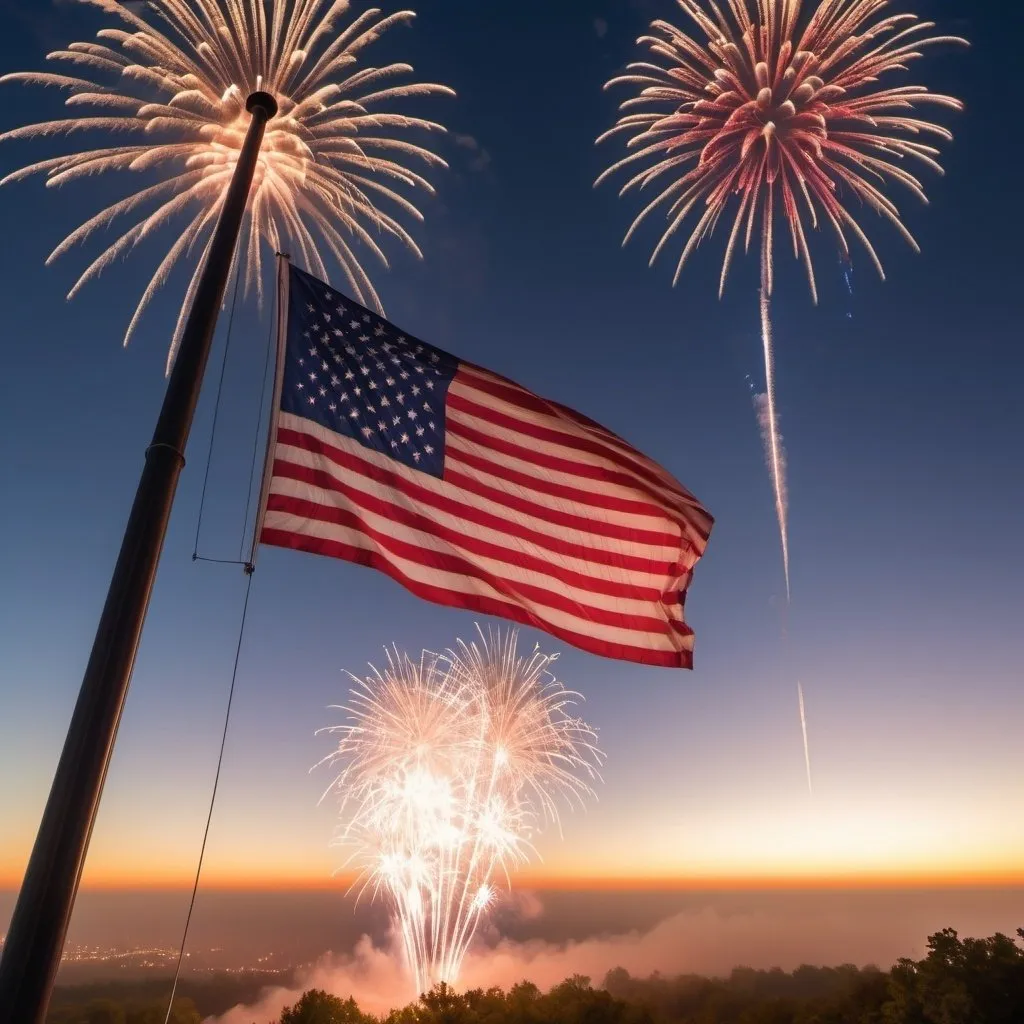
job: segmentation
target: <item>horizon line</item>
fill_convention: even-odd
[[[518,876],[513,879],[512,891],[584,892],[751,891],[937,889],[1006,888],[1024,887],[1024,872],[975,872],[960,874],[942,873],[781,876]],[[322,878],[296,877],[266,878],[234,878],[213,877],[200,883],[200,890],[223,892],[346,892],[354,880],[348,877]],[[80,892],[175,892],[192,890],[193,879],[182,876],[178,878],[131,879],[100,878],[83,881]],[[20,889],[21,879],[0,879],[0,893],[15,893]]]

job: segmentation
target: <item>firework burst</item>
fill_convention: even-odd
[[[386,899],[394,912],[417,994],[440,982],[456,982],[463,957],[479,925],[499,897],[499,885],[509,885],[509,870],[532,857],[532,838],[546,826],[558,826],[561,803],[581,805],[592,796],[602,758],[593,729],[568,712],[580,698],[557,682],[550,670],[553,656],[518,653],[516,633],[490,632],[475,643],[460,642],[444,655],[424,653],[418,663],[396,650],[389,652],[387,666],[361,679],[354,676],[346,723],[323,730],[338,736],[338,747],[325,761],[339,770],[329,792],[339,796],[342,814],[335,842],[349,851],[349,863],[359,870],[355,888]]]
[[[851,237],[860,243],[883,278],[882,262],[850,206],[852,201],[887,219],[915,250],[919,248],[884,189],[894,182],[926,202],[922,184],[908,166],[916,164],[940,173],[937,148],[927,140],[950,140],[950,132],[916,113],[924,105],[960,111],[960,101],[916,85],[887,85],[890,76],[921,57],[926,47],[965,40],[931,34],[934,25],[911,14],[886,14],[890,0],[822,0],[806,12],[802,0],[726,0],[720,3],[676,0],[704,38],[694,38],[661,19],[638,41],[650,58],[631,65],[605,87],[625,85],[635,93],[622,104],[620,120],[597,141],[626,135],[629,152],[600,176],[598,183],[621,171],[631,172],[620,193],[647,191],[654,193],[629,227],[626,242],[650,215],[661,211],[666,221],[651,258],[652,264],[689,221],[691,225],[675,265],[674,284],[696,247],[725,219],[729,227],[720,279],[721,295],[739,239],[748,250],[756,233],[759,237],[761,272],[761,317],[766,379],[767,448],[789,593],[789,566],[783,457],[778,436],[770,313],[777,213],[787,224],[795,256],[803,261],[813,298],[818,299],[807,229],[824,225],[832,229],[844,258],[849,259]]]
[[[126,135],[125,143],[84,149],[30,164],[0,179],[3,185],[41,172],[51,188],[85,177],[117,171],[131,175],[131,193],[86,220],[59,244],[46,262],[52,262],[102,228],[118,225],[117,237],[85,268],[68,298],[169,221],[179,222],[179,233],[143,293],[125,335],[127,344],[152,298],[177,263],[197,248],[204,256],[247,129],[246,98],[257,89],[272,93],[279,111],[267,124],[238,256],[246,268],[246,286],[261,289],[262,246],[292,249],[319,277],[328,277],[322,257],[334,256],[360,302],[381,306],[362,261],[361,248],[388,265],[379,238],[389,235],[419,255],[419,249],[399,218],[423,219],[404,192],[432,187],[409,163],[443,167],[443,159],[408,137],[410,130],[444,131],[439,124],[393,110],[394,101],[452,91],[441,85],[403,82],[413,68],[400,62],[377,67],[365,63],[364,51],[386,31],[415,17],[410,10],[385,16],[372,8],[348,20],[349,0],[229,0],[151,0],[144,13],[116,0],[79,0],[113,16],[115,26],[99,30],[96,43],[76,42],[46,58],[70,71],[7,73],[0,80],[67,89],[69,117],[20,127],[0,135],[0,141],[92,133]],[[203,261],[199,258],[173,338],[168,362],[173,359]]]

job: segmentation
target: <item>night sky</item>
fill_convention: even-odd
[[[671,258],[648,270],[653,231],[619,248],[636,206],[591,183],[619,149],[592,144],[615,117],[616,98],[600,85],[634,56],[633,41],[653,16],[677,17],[671,0],[491,3],[432,0],[411,30],[395,31],[374,58],[409,59],[421,79],[449,83],[459,94],[424,106],[451,130],[442,148],[452,170],[432,175],[439,195],[423,201],[422,264],[392,246],[393,269],[374,274],[390,319],[400,327],[600,420],[671,470],[717,517],[687,603],[697,640],[693,673],[625,665],[583,654],[527,629],[522,642],[561,652],[560,677],[582,693],[609,760],[599,803],[538,844],[545,860],[531,874],[550,879],[688,880],[1019,878],[1024,850],[1024,775],[1020,755],[1024,597],[1021,248],[1019,54],[1024,8],[991,0],[920,0],[917,12],[972,40],[972,50],[942,48],[915,65],[912,79],[965,99],[967,112],[940,116],[956,135],[943,154],[945,178],[924,172],[931,207],[893,191],[924,252],[916,256],[885,222],[863,218],[888,270],[884,284],[855,250],[851,300],[831,237],[813,238],[821,304],[812,306],[801,268],[780,244],[775,312],[779,407],[789,462],[792,604],[783,641],[784,591],[773,503],[747,377],[763,386],[754,257],[738,262],[721,303],[716,288],[723,236],[702,247],[673,291]],[[44,257],[70,229],[124,191],[117,177],[47,191],[38,179],[0,189],[2,319],[0,375],[0,888],[18,885],[62,743],[164,385],[164,358],[186,275],[174,275],[126,352],[119,343],[133,308],[173,231],[149,241],[69,304],[63,298],[86,263],[80,250],[47,269]],[[209,884],[326,884],[340,856],[327,848],[333,821],[326,771],[308,771],[331,747],[314,729],[337,721],[347,681],[392,642],[416,652],[471,637],[475,616],[421,603],[380,573],[308,555],[264,548],[256,572],[205,878]],[[193,874],[213,775],[245,585],[241,569],[191,561],[225,325],[221,325],[85,876],[87,885],[181,883]],[[250,297],[237,311],[199,546],[208,557],[238,558],[269,320]],[[0,71],[39,68],[48,49],[91,36],[99,22],[67,3],[0,0]],[[0,131],[60,111],[57,93],[4,84]],[[798,678],[805,689],[816,793],[807,795],[796,695]],[[0,175],[62,144],[0,143]]]

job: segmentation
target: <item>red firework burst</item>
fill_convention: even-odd
[[[947,129],[915,115],[922,103],[960,110],[960,101],[914,85],[884,87],[882,78],[922,56],[923,48],[941,43],[966,43],[957,37],[929,35],[935,25],[910,14],[884,14],[889,0],[823,0],[805,17],[802,0],[708,0],[676,0],[706,37],[702,44],[667,22],[658,19],[638,42],[649,50],[652,60],[632,64],[605,87],[626,84],[640,91],[622,104],[619,122],[597,141],[619,134],[627,134],[630,153],[602,174],[598,183],[622,168],[641,167],[623,186],[622,193],[655,185],[659,191],[634,220],[625,241],[655,209],[665,209],[667,224],[650,260],[652,264],[694,210],[704,206],[678,258],[674,283],[692,252],[730,207],[736,207],[722,269],[721,290],[741,231],[748,249],[756,226],[760,225],[763,292],[771,294],[774,214],[779,205],[791,232],[795,256],[803,258],[815,301],[816,287],[806,228],[827,221],[835,231],[843,254],[849,256],[848,231],[857,237],[884,278],[878,254],[846,204],[854,198],[890,221],[916,250],[918,246],[883,188],[896,181],[927,202],[921,183],[902,163],[916,161],[940,173],[937,149],[920,138],[951,139]]]

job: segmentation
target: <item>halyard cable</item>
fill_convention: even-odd
[[[246,566],[247,582],[226,710],[212,793],[195,877],[165,1017],[164,1024],[168,1024],[172,1012],[186,946],[187,939],[198,890],[200,879],[222,767],[235,688],[253,575],[252,566]]]
[[[269,320],[263,379],[261,390],[261,400],[254,439],[253,453],[251,463],[246,506],[239,552],[239,560],[243,557],[245,541],[254,482],[259,456],[260,429],[263,419],[267,401],[267,384],[271,362],[271,355],[273,348],[274,327],[276,322],[276,302],[275,307]],[[259,538],[253,537],[253,551]],[[254,530],[258,524],[254,522]]]
[[[198,546],[213,453],[226,369],[232,336],[232,330],[241,273],[241,259],[237,263],[225,343],[215,402],[209,447],[202,488],[192,560],[216,561],[220,560],[203,558],[198,555]]]
[[[242,560],[258,456],[260,431],[266,404],[267,381],[270,367],[275,316],[270,317],[260,405],[257,419],[245,514],[242,525],[239,560],[208,558],[198,555],[198,543],[220,404],[237,297],[239,276],[236,276],[223,362],[218,386],[210,444],[199,511],[193,560],[221,564],[239,564],[244,566],[247,578],[245,594],[213,786],[195,876],[167,1006],[164,1024],[169,1024],[174,1004],[203,866],[223,762],[232,708],[254,570],[253,562]]]

